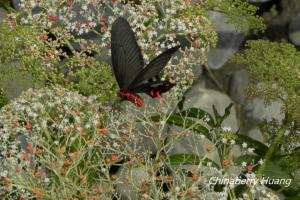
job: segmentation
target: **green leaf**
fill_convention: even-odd
[[[222,126],[221,125],[225,119],[229,116],[231,108],[232,108],[233,104],[234,103],[230,103],[225,109],[224,115],[220,115],[214,105],[212,106],[216,122],[217,127],[218,126]]]
[[[9,11],[11,9],[10,4],[10,0],[1,0],[0,3],[0,7],[6,10],[7,11]]]
[[[194,154],[176,154],[168,157],[171,165],[189,164],[193,164],[198,165],[200,163],[209,164],[207,163],[212,163],[213,166],[219,168],[219,166],[213,161],[207,158],[204,158]]]
[[[183,109],[184,103],[185,101],[185,97],[183,96],[181,100],[178,104],[178,107],[181,112]]]
[[[300,180],[298,179],[294,179],[289,187],[282,187],[282,189],[280,191],[283,193],[287,200],[299,200],[300,198]]]
[[[262,175],[266,177],[275,178],[273,179],[284,178],[291,178],[290,174],[284,169],[281,167],[279,162],[277,161],[269,161],[266,163],[266,167],[265,170],[264,170]]]
[[[243,184],[245,185],[239,185],[234,188],[234,192],[236,197],[242,197],[242,194],[246,192],[249,188],[248,189],[247,185]]]
[[[159,17],[160,18],[164,18],[165,16],[163,9],[161,7],[158,2],[154,2],[156,3],[154,4]]]
[[[249,147],[251,147],[255,149],[254,152],[262,157],[264,156],[268,149],[268,148],[269,147],[264,144],[248,136],[240,134],[237,134],[237,143],[241,145],[241,144],[245,142],[246,143],[247,143]]]

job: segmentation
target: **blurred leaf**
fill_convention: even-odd
[[[176,154],[168,157],[170,161],[171,166],[172,165],[189,164],[193,164],[198,165],[200,163],[209,164],[207,163],[212,163],[213,166],[219,168],[219,166],[213,161],[207,158],[204,158],[194,154]]]
[[[245,142],[246,143],[247,143],[249,147],[251,147],[255,149],[254,152],[260,156],[263,157],[267,151],[269,147],[264,144],[248,136],[240,134],[237,134],[237,143],[241,145],[241,144]]]
[[[286,169],[282,168],[279,161],[269,161],[266,163],[266,167],[264,171],[263,172],[263,176],[272,178],[276,179],[277,178],[291,178],[290,174],[288,173]]]
[[[279,191],[282,193],[283,193],[287,200],[299,200],[300,198],[300,180],[298,179],[294,179],[289,187],[281,187],[283,188]]]
[[[243,184],[244,185],[239,185],[234,188],[234,193],[236,197],[242,197],[242,194],[246,192],[248,188],[247,185]]]
[[[1,0],[0,3],[0,7],[6,10],[7,11],[9,11],[10,7],[10,0]]]
[[[162,8],[161,7],[158,2],[154,2],[156,3],[154,4],[159,17],[160,18],[166,17],[165,16],[165,14]]]

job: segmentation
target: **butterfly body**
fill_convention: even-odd
[[[118,96],[126,100],[133,102],[136,106],[141,107],[144,105],[144,102],[142,98],[138,95],[134,93],[124,91],[120,91],[117,93],[117,97]]]
[[[137,43],[134,33],[126,19],[120,17],[112,24],[111,39],[111,49],[113,70],[120,89],[117,95],[122,98],[131,101],[140,107],[144,105],[143,99],[135,93],[145,93],[154,98],[160,98],[162,93],[169,91],[174,85],[167,81],[160,80],[159,75],[160,71],[164,68],[174,53],[178,50],[180,46],[173,47],[165,51],[152,60],[149,64],[145,65],[141,51]]]

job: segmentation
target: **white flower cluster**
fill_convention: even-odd
[[[166,49],[173,47],[179,44],[178,38],[183,38],[190,44],[181,48],[180,55],[173,58],[172,62],[166,68],[164,75],[173,82],[179,83],[180,86],[188,86],[192,84],[194,77],[192,67],[203,65],[206,61],[206,51],[215,44],[216,38],[216,34],[212,30],[210,21],[204,15],[194,11],[204,10],[202,4],[195,4],[190,1],[174,0],[144,0],[141,4],[125,3],[120,0],[113,1],[109,0],[93,1],[95,0],[71,1],[65,1],[55,0],[51,1],[43,0],[34,0],[28,1],[22,0],[20,6],[23,12],[21,19],[21,23],[26,24],[33,24],[43,30],[50,30],[59,26],[61,28],[75,34],[80,35],[87,33],[95,33],[101,38],[99,44],[102,50],[102,54],[106,53],[110,56],[110,33],[111,25],[117,17],[121,16],[127,18],[137,36],[138,42],[143,52],[145,61],[149,62],[154,56],[159,54]],[[31,12],[36,7],[41,8],[39,12]]]
[[[82,96],[77,93],[71,92],[58,87],[58,88],[51,89],[29,90],[25,92],[17,99],[13,101],[8,105],[2,108],[0,115],[1,126],[0,129],[0,156],[4,158],[4,162],[9,163],[13,166],[22,168],[22,167],[30,165],[31,157],[34,156],[33,152],[40,145],[44,145],[40,140],[49,141],[65,141],[72,136],[77,137],[84,131],[94,132],[100,124],[100,112],[98,112],[99,106],[93,99]]]

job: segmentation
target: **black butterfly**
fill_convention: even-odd
[[[134,33],[126,19],[120,17],[113,22],[111,33],[111,49],[113,70],[119,86],[120,90],[117,95],[122,98],[133,102],[139,107],[144,105],[143,99],[135,93],[145,93],[151,96],[160,98],[162,93],[169,91],[174,85],[168,81],[162,81],[158,76],[160,72],[166,65],[174,53],[178,50],[180,46],[173,47],[167,50],[155,58],[146,66],[145,65],[141,51],[137,43]]]

